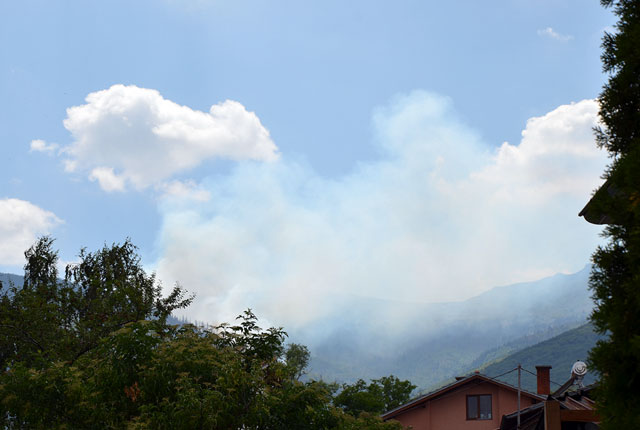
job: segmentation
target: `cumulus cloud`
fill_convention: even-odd
[[[235,160],[250,160],[272,161],[278,158],[277,148],[271,139],[268,131],[253,112],[249,112],[239,102],[228,100],[212,106],[208,112],[198,111],[163,98],[158,91],[134,86],[114,85],[108,89],[91,93],[86,98],[86,104],[69,108],[63,124],[73,136],[74,142],[62,149],[65,158],[65,170],[88,172],[89,179],[96,181],[106,191],[122,191],[130,187],[139,190],[152,186],[160,186],[175,175],[193,168],[210,159],[219,158]]]
[[[30,146],[30,152],[42,152],[47,153],[51,155],[58,149],[59,145],[55,143],[48,143],[45,141],[40,139],[36,139],[31,141]]]
[[[89,177],[90,181],[97,181],[102,189],[108,192],[115,191],[123,191],[125,188],[125,176],[119,176],[115,174],[113,168],[105,167],[98,167],[91,170]],[[74,169],[75,167],[70,168]]]
[[[544,29],[539,29],[537,32],[538,35],[542,37],[547,37],[556,40],[565,42],[573,39],[573,35],[564,35],[557,32],[552,28],[551,27],[547,27]]]
[[[5,265],[19,265],[24,263],[24,251],[34,244],[38,236],[49,233],[53,227],[62,222],[56,215],[37,206],[27,201],[9,198],[7,199],[0,199],[0,236],[2,239],[0,242],[0,264]]]
[[[212,198],[200,202],[173,200],[162,205],[163,223],[159,244],[161,257],[157,264],[158,275],[169,285],[176,280],[199,296],[188,312],[194,320],[227,321],[249,306],[270,321],[293,329],[330,316],[354,314],[360,298],[432,302],[464,299],[497,285],[535,279],[552,273],[577,271],[585,265],[598,240],[597,229],[576,216],[598,183],[608,158],[596,148],[590,129],[596,124],[598,106],[592,99],[566,105],[528,121],[518,144],[505,143],[497,148],[482,141],[477,133],[459,120],[450,99],[425,92],[413,92],[375,111],[373,125],[381,156],[377,161],[359,164],[349,175],[335,179],[322,178],[303,162],[286,158],[271,164],[241,163],[225,178],[201,183]]]
[[[512,145],[507,142],[503,143],[493,158],[493,162],[480,171],[474,173],[472,177],[493,184],[503,197],[509,198],[513,197],[512,193],[517,193],[528,201],[546,200],[553,195],[579,195],[585,191],[584,185],[593,183],[594,173],[591,169],[597,167],[603,158],[603,152],[594,145],[592,128],[595,124],[598,110],[597,102],[590,100],[584,100],[580,102],[561,106],[543,116],[529,119],[519,145]]]

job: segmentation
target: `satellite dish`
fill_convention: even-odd
[[[587,367],[585,363],[581,361],[578,361],[574,363],[572,367],[571,372],[573,376],[578,376],[583,377],[587,372]]]
[[[585,363],[581,361],[578,361],[573,364],[571,371],[572,376],[574,379],[574,383],[580,387],[584,387],[583,379],[587,372],[587,367]]]

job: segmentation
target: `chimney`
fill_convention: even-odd
[[[553,366],[543,365],[541,366],[536,366],[537,374],[537,393],[543,395],[550,395],[550,370]]]

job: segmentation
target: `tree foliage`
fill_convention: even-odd
[[[384,422],[375,414],[352,415],[334,404],[335,386],[319,381],[299,381],[309,360],[308,348],[294,343],[285,348],[286,333],[280,328],[261,329],[255,315],[248,309],[234,323],[205,328],[192,325],[170,326],[166,321],[172,310],[188,305],[190,300],[179,286],[164,298],[155,277],[144,272],[134,247],[129,241],[91,253],[81,250],[79,263],[67,267],[64,279],[58,279],[56,254],[52,238],[43,238],[26,252],[25,282],[23,287],[10,286],[3,289],[0,298],[0,346],[2,354],[0,377],[0,427],[10,429],[282,429],[397,430],[401,428],[397,422]]]
[[[407,402],[410,398],[411,392],[417,387],[409,381],[403,381],[392,375],[391,376],[374,379],[368,385],[364,380],[360,379],[354,384],[343,384],[341,392],[335,398],[335,404],[347,412],[357,416],[364,412],[374,414],[379,414],[393,409]]]
[[[292,375],[295,379],[299,379],[304,374],[310,359],[310,352],[306,346],[294,343],[290,343],[285,352],[285,359],[286,363],[289,368]]]
[[[32,367],[45,367],[56,360],[73,362],[82,355],[96,347],[102,338],[129,323],[149,319],[157,319],[163,323],[173,310],[187,306],[193,298],[185,298],[185,291],[177,285],[166,299],[162,297],[161,288],[154,275],[148,275],[143,269],[135,247],[129,240],[91,253],[83,249],[79,254],[80,262],[66,266],[64,280],[59,279],[57,267],[58,259],[57,251],[53,250],[53,238],[43,237],[25,253],[26,262],[23,287],[10,286],[2,291],[0,298],[0,365],[3,369],[11,361],[18,361]]]
[[[603,6],[612,8],[618,19],[614,32],[604,35],[602,60],[604,71],[609,74],[609,79],[600,96],[600,116],[603,126],[596,130],[597,144],[610,152],[612,161],[604,176],[608,183],[592,198],[593,205],[599,212],[605,214],[608,225],[602,234],[609,240],[607,244],[598,248],[592,257],[593,265],[590,282],[596,307],[591,318],[599,332],[610,335],[592,350],[590,360],[601,376],[598,399],[598,407],[603,429],[640,428],[640,393],[637,389],[640,384],[640,0],[601,0]]]

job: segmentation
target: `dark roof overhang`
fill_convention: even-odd
[[[439,388],[431,392],[416,398],[396,408],[381,415],[382,420],[389,420],[400,414],[419,407],[425,407],[427,402],[443,396],[452,391],[454,391],[474,382],[478,384],[485,383],[490,383],[508,390],[517,392],[517,388],[511,385],[486,376],[478,373],[475,373],[471,375]],[[522,395],[538,400],[544,400],[546,397],[525,390],[521,390]]]

